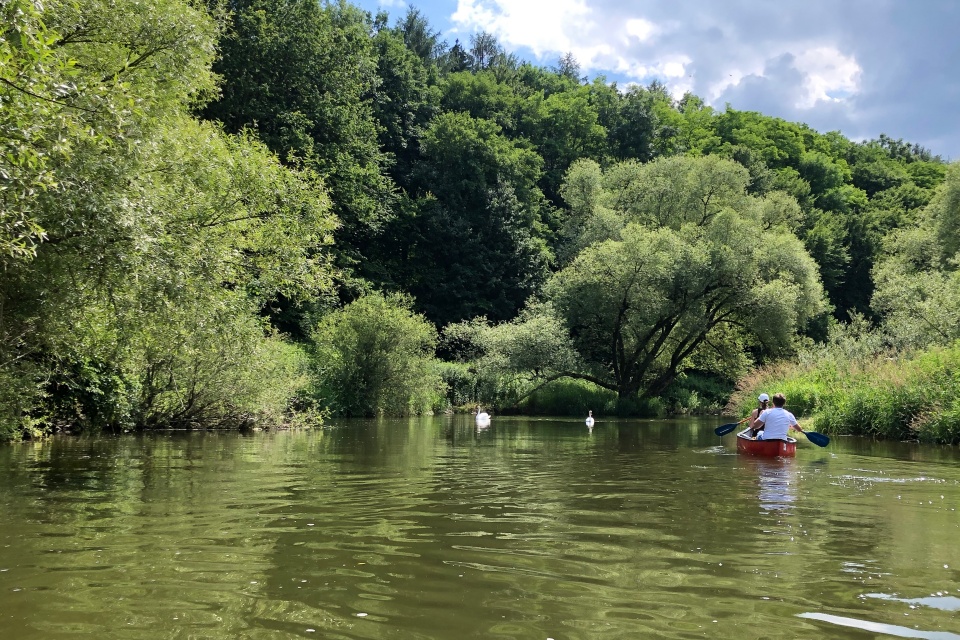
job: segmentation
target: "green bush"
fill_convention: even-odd
[[[436,330],[424,317],[411,311],[412,301],[406,296],[371,293],[324,317],[311,334],[313,345],[312,361],[316,400],[336,414],[350,416],[407,415],[429,412],[442,402],[444,387],[434,356],[437,340]]]
[[[668,413],[675,414],[715,414],[720,412],[725,404],[730,392],[730,384],[711,376],[688,374],[680,377],[666,392],[662,398]]]
[[[593,410],[596,415],[617,414],[617,401],[616,394],[586,381],[569,379],[561,379],[550,383],[529,396],[517,406],[521,412],[528,414],[567,416],[585,416],[588,410]]]
[[[479,389],[480,381],[475,371],[471,370],[470,366],[464,363],[444,362],[437,362],[436,369],[439,376],[446,388],[446,393],[445,397],[449,406],[456,407],[462,407],[476,405],[479,401]]]
[[[38,436],[42,433],[41,426],[34,420],[28,418],[41,403],[42,399],[36,373],[29,363],[9,363],[5,366],[0,366],[0,442],[9,441]]]

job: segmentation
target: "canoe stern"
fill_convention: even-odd
[[[758,440],[752,439],[747,435],[747,430],[737,433],[737,452],[742,454],[770,457],[794,457],[796,453],[796,441],[793,437],[785,440]]]

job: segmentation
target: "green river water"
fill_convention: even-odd
[[[495,416],[491,427],[478,431],[468,416],[375,421],[339,421],[314,431],[252,434],[201,432],[112,437],[59,437],[47,442],[0,446],[0,637],[4,640],[78,638],[118,639],[273,638],[395,639],[894,638],[960,639],[960,453],[956,449],[835,437],[826,449],[802,439],[795,459],[756,459],[736,455],[732,434],[718,439],[712,431],[722,419],[599,421],[591,431],[579,420]]]

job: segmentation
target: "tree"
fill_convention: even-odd
[[[442,394],[440,380],[434,365],[434,352],[437,341],[436,329],[425,318],[411,311],[412,301],[406,296],[371,293],[324,317],[311,334],[313,345],[313,363],[319,399],[337,414],[350,416],[407,415],[428,411]]]
[[[532,301],[516,318],[508,322],[491,324],[484,318],[447,325],[443,331],[443,349],[452,360],[465,363],[473,383],[473,399],[483,402],[491,402],[501,406],[517,402],[543,384],[553,372],[574,370],[579,366],[578,357],[562,321],[549,304]]]
[[[80,4],[58,0],[43,4],[22,0],[11,0],[0,7],[0,142],[0,260],[31,258],[47,233],[35,204],[40,193],[55,193],[70,187],[70,178],[59,166],[80,149],[101,148],[136,139],[145,117],[182,102],[201,98],[213,90],[213,77],[209,70],[216,28],[214,21],[203,12],[174,0],[152,0],[136,7],[94,0]]]
[[[558,62],[554,70],[557,74],[579,84],[581,80],[581,66],[572,52],[567,52],[559,58]]]
[[[72,428],[111,429],[222,423],[236,425],[259,419],[278,422],[303,381],[297,352],[267,327],[258,313],[265,301],[282,294],[295,299],[320,295],[332,281],[325,248],[336,225],[321,182],[313,172],[285,169],[263,145],[248,135],[229,136],[212,123],[198,123],[188,112],[212,87],[216,23],[204,12],[178,0],[91,2],[47,5],[42,20],[51,31],[44,39],[69,66],[76,92],[69,96],[68,119],[83,126],[62,140],[64,151],[46,156],[50,185],[33,193],[30,215],[46,235],[31,260],[6,263],[0,290],[0,378],[18,397],[0,397],[0,431],[48,429],[64,424]]]
[[[543,196],[537,186],[542,160],[524,145],[508,140],[494,123],[462,113],[445,113],[436,117],[424,136],[419,181],[425,188],[413,204],[416,213],[409,221],[413,228],[405,249],[413,264],[397,265],[398,273],[407,273],[402,284],[416,298],[419,309],[440,326],[483,314],[498,321],[514,317],[525,301],[542,283],[550,256],[544,239]]]
[[[633,159],[646,161],[652,158],[656,152],[654,146],[660,123],[654,111],[654,97],[647,91],[640,87],[631,87],[618,101],[616,115],[607,126],[609,133],[610,151],[612,156],[620,160]]]
[[[45,239],[45,231],[38,221],[31,205],[37,191],[56,188],[58,182],[49,164],[67,153],[68,145],[56,143],[58,137],[65,142],[82,133],[84,112],[72,110],[69,96],[74,90],[70,83],[74,62],[60,55],[52,44],[56,39],[43,23],[40,9],[32,2],[22,0],[0,5],[0,104],[4,105],[0,112],[0,205],[0,265],[6,265],[8,261],[27,259],[35,255],[37,245]]]
[[[440,41],[440,34],[431,28],[427,19],[420,11],[411,5],[405,15],[397,24],[396,31],[401,37],[406,47],[418,57],[424,64],[436,62],[445,45]]]
[[[498,58],[504,55],[504,51],[498,42],[495,36],[485,31],[477,33],[470,36],[470,55],[473,62],[473,66],[474,70],[484,70],[493,67],[496,63]]]
[[[772,170],[787,166],[797,166],[805,149],[803,128],[799,125],[755,112],[738,111],[728,106],[726,110],[714,118],[713,123],[717,135],[722,142],[745,146],[759,152]]]
[[[894,231],[885,240],[886,251],[872,273],[877,283],[871,306],[883,319],[883,327],[902,344],[922,347],[948,344],[960,338],[960,234],[960,164],[954,163],[947,167],[946,180],[928,206],[922,211],[918,224]]]
[[[474,118],[488,120],[500,126],[508,135],[517,130],[521,112],[521,102],[513,87],[497,81],[496,77],[489,71],[476,72],[465,71],[448,75],[441,84],[442,95],[440,105],[445,112],[465,112]]]
[[[419,57],[403,43],[404,34],[395,30],[382,29],[374,36],[374,43],[378,56],[377,72],[379,79],[373,103],[373,112],[379,126],[379,145],[389,160],[388,172],[399,187],[410,190],[414,167],[419,157],[420,138],[429,121],[439,109],[439,91],[435,85],[435,69],[427,67]]]
[[[585,367],[577,371],[553,371],[544,378],[578,377],[615,391],[622,398],[659,395],[696,357],[702,362],[726,363],[750,341],[758,341],[769,354],[788,348],[800,328],[825,308],[816,266],[785,222],[790,215],[770,216],[770,206],[746,194],[748,175],[738,164],[715,158],[675,158],[642,165],[628,163],[611,169],[606,198],[627,222],[618,237],[589,245],[569,266],[552,276],[544,292],[563,322]],[[782,222],[764,228],[763,215]]]
[[[378,59],[370,33],[372,27],[365,13],[343,1],[323,5],[313,0],[235,0],[228,29],[220,41],[220,57],[213,68],[223,79],[220,96],[201,110],[203,117],[220,122],[229,134],[250,128],[290,166],[307,166],[319,173],[330,191],[333,207],[342,224],[337,232],[337,255],[340,268],[363,272],[369,240],[391,216],[392,185],[383,172],[386,158],[378,146],[378,124],[374,117],[374,100],[379,82],[377,71]]]
[[[528,139],[533,142],[543,160],[542,188],[547,197],[559,205],[558,190],[564,174],[572,162],[582,158],[598,159],[603,156],[607,138],[607,130],[598,123],[598,114],[590,99],[590,89],[586,87],[577,87],[572,90],[554,93],[545,98],[540,94],[536,94],[527,99],[520,128]]]

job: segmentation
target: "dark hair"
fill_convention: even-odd
[[[773,403],[775,407],[782,408],[785,404],[786,400],[785,396],[781,393],[778,393],[773,396]]]

